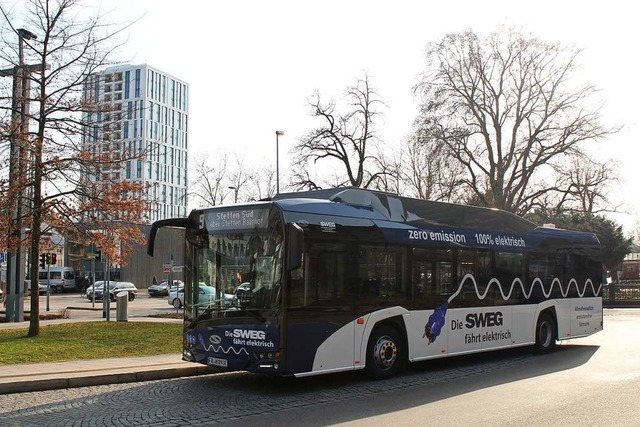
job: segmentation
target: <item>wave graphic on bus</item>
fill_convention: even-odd
[[[240,348],[240,350],[236,350],[235,348],[230,346],[226,349],[220,345],[213,344],[207,345],[202,335],[198,335],[198,341],[205,351],[209,352],[229,354],[232,351],[235,355],[239,355],[243,353],[248,356],[248,351],[244,348]]]
[[[564,291],[561,283],[558,278],[554,278],[548,291],[545,290],[542,280],[539,278],[534,279],[528,294],[526,291],[522,282],[519,278],[515,278],[511,284],[508,294],[505,295],[502,285],[498,279],[492,277],[483,293],[480,292],[475,278],[472,274],[466,274],[462,279],[456,292],[451,295],[444,304],[434,310],[425,325],[425,332],[422,338],[427,338],[429,344],[433,343],[440,334],[442,329],[445,325],[446,315],[449,303],[459,295],[468,279],[473,283],[475,292],[479,300],[484,300],[492,285],[496,284],[504,301],[509,300],[516,284],[519,284],[523,294],[527,300],[530,298],[537,283],[539,285],[545,298],[549,298],[556,283],[563,297],[567,297],[572,284],[574,285],[579,296],[582,298],[586,292],[589,284],[593,293],[593,296],[597,296],[603,287],[601,283],[597,290],[590,279],[586,280],[581,291],[576,280],[572,278]]]
[[[248,356],[249,354],[245,348],[240,348],[240,350],[236,350],[234,347],[230,347],[226,349],[221,346],[216,346],[212,344],[208,346],[204,343],[203,346],[204,350],[208,352],[219,353],[230,354],[228,353],[232,352],[236,355],[244,354]]]
[[[594,296],[598,295],[603,287],[601,283],[596,291],[591,279],[587,279],[584,284],[582,291],[580,291],[579,286],[576,280],[572,278],[569,282],[565,290],[562,289],[562,284],[558,278],[554,278],[548,291],[545,290],[542,280],[539,278],[534,279],[528,294],[526,291],[523,283],[519,278],[515,278],[511,284],[508,294],[505,295],[502,285],[498,279],[492,278],[487,285],[485,291],[481,294],[478,288],[476,280],[472,274],[466,274],[462,279],[456,292],[447,299],[450,303],[454,298],[458,296],[467,280],[471,280],[473,284],[477,296],[480,300],[484,299],[493,284],[497,285],[503,300],[509,300],[516,284],[519,284],[523,294],[527,300],[530,298],[537,283],[546,299],[550,297],[554,287],[557,284],[562,296],[566,298],[573,283],[574,284],[579,297],[583,297],[589,284]]]

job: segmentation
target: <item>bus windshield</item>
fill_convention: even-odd
[[[200,232],[191,237],[187,245],[187,270],[191,273],[188,278],[190,286],[185,295],[185,317],[187,321],[192,321],[211,313],[213,319],[222,313],[237,315],[240,311],[253,316],[276,315],[280,305],[283,247],[282,228],[272,223],[268,229],[232,230]]]

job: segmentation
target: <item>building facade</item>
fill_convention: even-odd
[[[148,221],[187,215],[187,199],[189,88],[187,83],[148,65],[120,65],[108,68],[91,76],[84,90],[84,100],[93,107],[84,114],[83,121],[88,126],[83,138],[83,148],[93,154],[105,154],[121,158],[123,162],[114,162],[118,166],[104,167],[88,179],[93,182],[130,180],[143,184],[146,188],[144,197],[149,203]]]

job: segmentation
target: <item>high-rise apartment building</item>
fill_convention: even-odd
[[[146,188],[145,198],[150,202],[149,220],[153,221],[173,217],[186,216],[187,196],[188,142],[188,110],[189,88],[185,82],[147,65],[122,65],[111,67],[93,75],[85,87],[84,100],[100,107],[84,115],[83,122],[90,125],[83,138],[84,149],[94,154],[112,154],[123,153],[124,162],[113,168],[103,167],[100,172],[88,178],[94,182],[105,180],[130,180],[144,184]]]

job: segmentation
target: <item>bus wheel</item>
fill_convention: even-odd
[[[387,325],[383,325],[375,330],[371,336],[367,348],[367,353],[366,368],[370,376],[377,379],[383,379],[392,377],[398,372],[401,366],[403,354],[402,343],[399,335],[395,328]]]
[[[543,354],[548,353],[554,349],[556,344],[556,336],[555,323],[552,316],[547,313],[542,313],[538,319],[536,329],[536,338],[535,349],[537,353]]]

